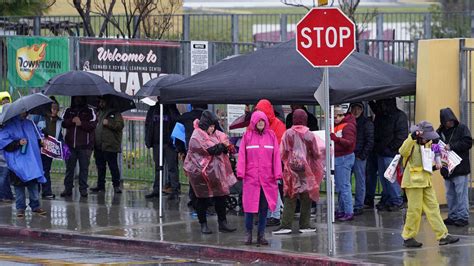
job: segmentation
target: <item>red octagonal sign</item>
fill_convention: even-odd
[[[313,8],[298,22],[297,26],[296,43],[297,51],[314,67],[339,67],[343,62],[355,49],[355,25],[339,8]]]

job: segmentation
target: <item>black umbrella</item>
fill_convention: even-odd
[[[143,86],[134,96],[139,97],[160,96],[160,92],[161,88],[165,87],[185,79],[186,78],[182,75],[178,74],[170,74],[162,76],[156,78],[149,81],[145,84]]]
[[[87,103],[94,106],[97,106],[97,96],[103,96],[108,95],[111,97],[110,101],[114,103],[114,107],[121,112],[136,108],[132,97],[126,94],[117,91],[104,79],[102,77],[92,73],[83,71],[70,71],[51,78],[43,88],[46,95],[84,96],[87,96]]]
[[[49,95],[81,96],[99,96],[116,92],[114,88],[104,79],[100,76],[89,72],[83,71],[71,71],[58,75],[50,79],[43,88],[44,94]]]
[[[213,104],[222,103],[243,104],[254,103],[263,98],[267,98],[274,104],[312,104],[317,103],[313,96],[315,91],[321,85],[323,69],[312,67],[295,49],[295,39],[287,42],[259,50],[252,53],[227,59],[212,67],[182,81],[161,89],[161,99],[163,103],[204,103]],[[330,98],[331,104],[386,98],[415,94],[416,84],[416,75],[412,72],[384,62],[368,55],[355,52],[338,68],[330,68]]]
[[[43,112],[46,108],[48,106],[53,102],[49,97],[41,93],[37,93],[26,96],[24,96],[11,103],[6,104],[2,106],[2,110],[0,114],[0,124],[5,124],[8,120],[21,114],[26,112],[31,113],[39,113]]]

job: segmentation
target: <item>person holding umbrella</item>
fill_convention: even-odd
[[[72,196],[72,190],[74,186],[74,171],[77,161],[79,161],[79,189],[81,197],[87,197],[88,179],[88,170],[95,138],[95,130],[97,123],[97,118],[94,109],[87,106],[87,100],[85,96],[73,96],[71,100],[71,107],[67,108],[63,117],[62,127],[66,129],[65,140],[66,144],[69,146],[71,154],[66,163],[66,173],[64,181],[65,190],[59,195],[62,197],[67,197]]]
[[[124,127],[124,121],[120,112],[115,109],[111,100],[108,96],[99,97],[97,118],[98,117],[97,127],[95,129],[95,140],[94,153],[98,174],[97,186],[90,189],[93,192],[101,192],[105,191],[106,166],[108,165],[112,176],[112,180],[114,189],[114,193],[122,193],[120,186],[120,173],[118,165],[117,156],[121,150],[122,138],[122,131]]]

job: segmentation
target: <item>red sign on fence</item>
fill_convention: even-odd
[[[313,67],[339,67],[343,62],[355,49],[355,25],[339,8],[313,8],[301,19],[297,25],[297,32],[296,36],[297,50]]]

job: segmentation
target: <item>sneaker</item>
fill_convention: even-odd
[[[40,208],[38,208],[34,210],[31,212],[39,214],[40,215],[46,215],[47,213],[46,211]]]
[[[396,206],[398,205],[396,205],[386,206],[386,210],[390,212],[394,212],[399,211],[403,209],[403,204],[401,205]]]
[[[16,216],[19,218],[24,218],[25,216],[25,210],[17,210],[17,212]]]
[[[279,228],[272,231],[272,234],[277,235],[287,234],[291,234],[292,232],[293,231],[289,228],[287,228],[279,227]]]
[[[342,221],[352,221],[354,219],[354,215],[352,214],[345,214],[345,215],[337,220]]]
[[[357,209],[354,209],[354,215],[356,216],[364,214],[363,213],[363,209],[361,208]]]
[[[447,235],[446,237],[441,239],[440,241],[439,239],[439,243],[440,247],[442,245],[452,244],[458,242],[460,239],[451,235]]]
[[[119,194],[123,193],[122,192],[121,188],[119,187],[114,187],[114,193]]]
[[[342,212],[335,212],[335,219],[338,219],[344,217],[345,214]]]
[[[460,227],[464,227],[468,225],[469,225],[469,221],[467,220],[456,220],[454,223],[455,226]]]
[[[387,206],[386,205],[379,202],[379,203],[375,205],[376,209],[379,211],[383,211],[387,209]]]
[[[455,225],[455,221],[451,219],[449,217],[443,220],[444,224],[448,226],[449,225]]]
[[[269,218],[268,220],[267,218],[267,222],[266,226],[268,227],[275,226],[279,226],[280,224],[280,219],[273,218]]]
[[[407,247],[408,248],[418,248],[422,246],[423,244],[417,241],[413,238],[409,238],[411,239],[404,240],[403,246]]]
[[[51,195],[45,195],[41,197],[44,199],[52,200],[55,199],[56,196],[53,194],[49,194]]]
[[[316,228],[310,227],[306,228],[299,229],[300,234],[301,233],[312,233],[316,232]]]

